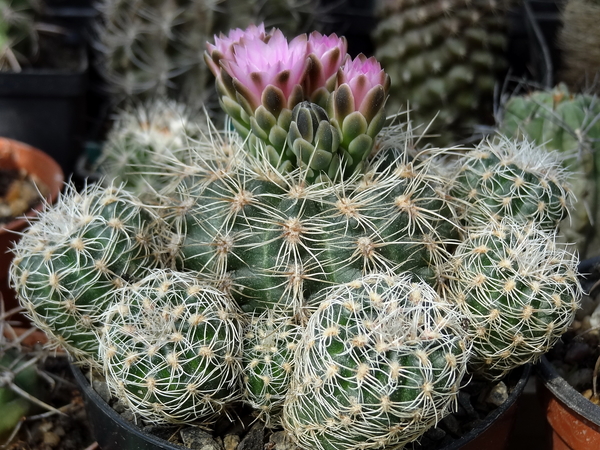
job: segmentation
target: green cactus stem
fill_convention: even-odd
[[[462,317],[450,304],[445,302],[425,283],[416,281],[409,273],[393,276],[379,274],[357,279],[350,283],[333,287],[320,294],[315,302],[316,310],[310,318],[297,350],[292,386],[284,406],[284,426],[300,447],[321,450],[341,450],[390,447],[398,448],[417,439],[447,413],[456,397],[469,355],[469,344],[460,323]]]
[[[240,398],[242,336],[240,315],[233,302],[223,293],[201,284],[190,274],[159,269],[148,272],[146,277],[134,285],[121,288],[116,295],[117,300],[103,316],[104,326],[99,351],[109,389],[136,414],[151,423],[183,423],[191,421],[211,422],[229,404]]]

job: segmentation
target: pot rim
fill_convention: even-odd
[[[483,419],[485,425],[481,427],[476,427],[469,431],[453,442],[445,446],[440,448],[440,450],[457,450],[484,433],[507,411],[514,405],[524,389],[530,375],[532,367],[531,363],[527,363],[512,370],[522,370],[521,374],[518,381],[505,402],[494,410]]]
[[[595,405],[576,390],[560,376],[554,367],[546,357],[542,356],[541,360],[536,366],[536,372],[546,388],[559,400],[569,408],[596,425],[600,426],[600,406]]]
[[[77,383],[84,393],[84,397],[88,397],[92,401],[106,414],[114,421],[131,433],[141,439],[145,439],[154,445],[161,446],[161,448],[177,450],[186,448],[170,442],[146,432],[122,418],[91,386],[91,384],[84,375],[81,368],[71,363],[70,367]],[[531,373],[532,365],[528,363],[513,370],[521,370],[520,377],[506,401],[489,414],[483,420],[484,426],[476,427],[463,435],[458,439],[440,448],[440,450],[457,450],[484,433],[508,410],[514,405],[523,391]]]
[[[89,398],[105,414],[120,427],[124,429],[138,438],[146,441],[150,444],[156,446],[161,449],[170,450],[189,450],[188,448],[175,444],[144,431],[137,426],[126,420],[117,413],[92,387],[90,382],[83,373],[82,368],[77,366],[71,361],[69,365],[72,373],[79,388],[81,389],[85,399]]]

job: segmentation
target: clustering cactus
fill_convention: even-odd
[[[395,276],[377,274],[326,290],[315,301],[317,309],[310,318],[296,354],[296,368],[291,392],[285,404],[284,424],[302,448],[325,450],[400,447],[415,440],[444,416],[457,395],[469,355],[469,344],[461,324],[462,316],[448,303],[442,301],[431,287],[407,274]]]
[[[190,274],[157,269],[132,286],[119,289],[116,295],[117,299],[103,317],[104,324],[99,354],[106,363],[106,379],[110,388],[134,412],[155,423],[181,423],[201,417],[207,420],[221,412],[224,407],[238,398],[241,373],[241,319],[234,303],[221,292],[200,283]]]
[[[95,331],[102,326],[100,315],[109,304],[115,289],[124,285],[157,263],[155,228],[158,218],[141,206],[131,194],[116,186],[106,188],[90,186],[79,194],[74,186],[70,185],[54,206],[47,210],[15,247],[15,258],[11,267],[11,277],[22,304],[35,325],[47,333],[55,342],[68,350],[75,357],[91,364],[97,359],[98,339]]]
[[[138,0],[134,1],[114,0],[104,0],[98,5],[104,22],[98,33],[99,37],[98,47],[101,52],[103,73],[109,84],[109,88],[116,96],[118,100],[148,98],[158,95],[186,98],[190,103],[200,103],[206,90],[208,79],[208,72],[202,62],[202,57],[206,40],[213,35],[214,10],[217,3],[213,0],[192,0],[160,1]]]
[[[208,424],[234,400],[252,405],[269,427],[283,426],[298,446],[328,450],[399,448],[416,439],[451,410],[467,367],[501,373],[538,356],[552,345],[572,319],[580,293],[576,284],[575,257],[554,248],[556,224],[566,215],[570,194],[559,166],[530,144],[503,139],[484,143],[470,152],[454,148],[413,152],[408,138],[396,124],[382,130],[388,78],[375,59],[345,57],[345,39],[316,33],[287,41],[279,29],[266,33],[261,25],[223,35],[208,47],[207,60],[216,75],[223,108],[232,115],[232,127],[218,133],[211,124],[191,141],[191,151],[175,164],[150,155],[154,170],[171,179],[142,204],[120,190],[96,188],[45,212],[19,245],[11,277],[31,316],[81,358],[85,352],[101,366],[112,391],[145,421]],[[481,230],[481,223],[500,223],[503,216],[520,222],[507,230]],[[89,326],[75,332],[73,312],[84,313]],[[450,169],[438,163],[444,159],[455,161]]]
[[[457,168],[451,193],[465,203],[464,219],[471,225],[477,222],[487,223],[491,217],[498,221],[507,216],[524,223],[536,222],[546,229],[553,230],[567,216],[573,200],[567,177],[556,154],[550,153],[526,141],[516,142],[504,138],[482,142],[476,149],[467,152],[456,164]]]
[[[568,242],[577,243],[580,254],[584,258],[588,248],[597,248],[596,225],[598,218],[598,204],[600,200],[600,188],[597,181],[598,177],[597,155],[600,154],[600,102],[596,96],[584,94],[572,94],[563,83],[550,90],[534,91],[527,95],[513,95],[505,102],[498,126],[500,132],[512,138],[527,139],[551,151],[558,151],[563,157],[563,166],[573,174],[569,179],[576,202],[568,220],[563,221],[560,226],[561,233]]]
[[[96,164],[98,170],[108,183],[121,184],[138,196],[149,191],[157,191],[165,187],[166,183],[173,182],[172,176],[166,174],[164,168],[170,165],[177,167],[184,165],[190,158],[191,147],[207,127],[200,114],[192,113],[187,105],[166,99],[154,99],[144,103],[125,109],[118,114],[103,146],[101,154]],[[157,172],[157,166],[164,169]]]
[[[23,64],[27,64],[28,60],[37,52],[37,33],[35,29],[35,12],[36,2],[32,0],[0,0],[0,71],[13,71],[17,72],[21,70]]]
[[[388,111],[395,113],[408,107],[413,124],[420,126],[421,132],[435,118],[426,133],[439,136],[431,140],[440,145],[450,145],[473,134],[475,126],[493,120],[493,95],[496,79],[507,63],[504,53],[506,44],[505,20],[502,2],[490,0],[430,0],[426,1],[406,0],[378,0],[376,10],[379,21],[373,33],[373,38],[376,48],[375,56],[394,80],[388,103]]]
[[[556,246],[555,234],[545,232],[535,223],[525,227],[520,223],[508,218],[499,223],[495,222],[471,230],[466,238],[457,248],[451,267],[448,286],[453,299],[467,318],[473,343],[473,354],[469,359],[470,370],[489,378],[498,379],[514,368],[531,361],[535,362],[555,344],[572,322],[581,294],[576,275],[577,260],[572,254]]]

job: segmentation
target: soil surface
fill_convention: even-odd
[[[16,170],[0,168],[0,227],[8,223],[15,218],[19,217],[25,213],[40,202],[42,194],[44,197],[49,189],[38,180],[34,180],[25,173]]]

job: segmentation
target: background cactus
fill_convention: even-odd
[[[554,234],[542,231],[535,222],[527,226],[506,218],[500,223],[493,223],[470,230],[465,240],[457,247],[448,278],[449,295],[456,303],[466,318],[473,343],[473,353],[469,360],[470,370],[487,378],[499,379],[512,369],[528,362],[535,362],[554,345],[572,322],[581,297],[581,289],[576,276],[577,258],[566,250],[557,247]]]
[[[100,315],[110,303],[114,290],[139,276],[158,262],[155,232],[157,217],[145,208],[130,194],[118,187],[91,186],[80,193],[70,184],[54,206],[47,206],[39,221],[35,222],[15,247],[15,257],[11,267],[11,281],[32,322],[54,340],[55,345],[61,345],[77,358],[93,365],[97,357],[98,342],[96,332],[102,325]]]
[[[407,274],[394,277],[380,274],[358,279],[350,283],[331,288],[322,293],[315,302],[316,311],[310,318],[297,350],[292,389],[285,404],[284,425],[301,447],[321,450],[399,447],[416,439],[445,415],[458,392],[460,382],[466,370],[469,347],[460,323],[461,315],[449,304],[441,300],[431,287]]]
[[[504,217],[510,217],[523,223],[536,222],[548,230],[554,230],[562,220],[567,216],[573,200],[565,171],[562,167],[557,152],[551,153],[526,141],[513,141],[503,137],[484,141],[478,147],[466,153],[457,161],[451,194],[465,203],[463,217],[467,224],[488,223],[490,219],[500,220]]]
[[[484,122],[493,123],[493,93],[496,80],[506,66],[504,53],[507,39],[505,29],[505,9],[502,2],[491,0],[477,0],[473,1],[457,0],[446,1],[434,0],[421,1],[411,0],[378,0],[376,10],[379,21],[373,33],[376,57],[393,80],[387,111],[393,113],[409,108],[413,125],[421,125],[420,132],[436,117],[426,134],[441,135],[432,141],[441,146],[447,146],[473,134],[474,127]]]
[[[202,114],[192,113],[188,105],[165,99],[154,99],[122,110],[117,116],[102,148],[102,152],[96,164],[98,170],[108,183],[123,184],[125,188],[137,195],[163,189],[167,183],[174,182],[165,167],[171,165],[177,169],[191,159],[190,153],[195,141],[206,129],[206,119]],[[157,166],[161,166],[162,171],[156,172]]]
[[[560,231],[566,241],[576,243],[581,257],[585,257],[589,249],[596,250],[600,245],[596,233],[596,224],[599,219],[600,188],[598,184],[598,159],[596,155],[600,153],[600,102],[596,96],[584,94],[572,94],[563,83],[551,90],[545,91],[534,91],[526,95],[515,95],[508,98],[504,105],[498,126],[500,132],[512,138],[530,140],[550,151],[560,151],[563,166],[570,172],[569,181],[576,201],[568,219],[561,222]]]
[[[38,4],[33,0],[0,0],[0,71],[13,71],[17,72],[21,70],[22,65],[27,64],[28,60],[37,53],[37,33],[35,29],[35,10]]]
[[[600,88],[598,74],[600,70],[600,33],[597,29],[597,24],[600,19],[600,6],[596,0],[567,0],[562,9],[562,26],[558,32],[557,45],[561,53],[561,69],[559,73],[560,80],[566,82],[570,88],[578,92],[582,91],[600,93]]]
[[[241,396],[241,319],[234,303],[221,292],[198,283],[192,275],[159,269],[147,272],[147,276],[133,286],[120,289],[116,301],[102,318],[104,325],[99,353],[101,360],[105,360],[105,376],[110,389],[135,413],[152,423],[170,422],[175,423],[198,420],[210,421],[229,404]]]
[[[199,104],[203,99],[207,88],[208,72],[202,61],[205,43],[213,35],[214,11],[218,2],[214,0],[184,0],[162,1],[140,0],[131,1],[117,0],[103,0],[98,6],[103,20],[103,25],[98,31],[98,47],[101,52],[101,66],[109,88],[118,100],[133,98],[150,98],[156,95],[162,95],[185,99],[192,104]]]

